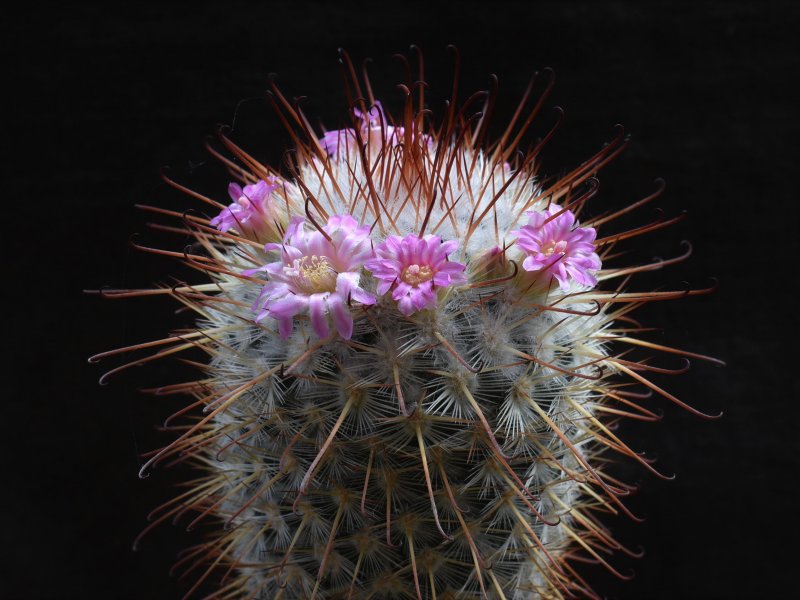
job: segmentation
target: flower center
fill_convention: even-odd
[[[333,292],[336,288],[336,284],[337,274],[330,263],[327,257],[323,256],[311,255],[313,256],[305,256],[295,262],[296,270],[295,282],[300,290],[305,293]]]
[[[413,264],[407,267],[406,267],[401,276],[402,281],[413,286],[419,285],[421,283],[429,281],[433,277],[433,273],[431,269],[428,265],[423,265]]]
[[[559,241],[552,240],[546,244],[541,248],[541,252],[547,256],[550,256],[556,253],[562,254],[566,252],[567,242],[563,240]]]

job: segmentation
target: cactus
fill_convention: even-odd
[[[405,105],[394,120],[383,111],[365,77],[360,81],[344,53],[351,125],[338,131],[314,132],[304,114],[273,85],[269,98],[297,144],[284,173],[258,162],[220,130],[221,151],[213,150],[235,178],[229,206],[168,181],[206,206],[208,216],[172,213],[196,239],[197,252],[168,252],[208,275],[210,281],[155,290],[105,292],[118,297],[152,293],[170,294],[198,313],[197,329],[133,348],[158,348],[157,358],[200,347],[210,357],[199,380],[161,388],[158,393],[186,393],[194,400],[179,413],[196,415],[172,442],[149,458],[141,473],[166,460],[190,460],[202,474],[186,491],[154,512],[154,524],[186,515],[191,526],[204,521],[215,535],[184,558],[185,565],[207,565],[187,596],[217,581],[213,598],[419,598],[505,598],[509,600],[597,597],[576,569],[577,562],[597,562],[617,573],[606,557],[612,551],[628,552],[597,519],[602,513],[630,513],[621,499],[633,489],[614,478],[606,466],[616,453],[660,473],[617,436],[612,425],[622,418],[657,420],[633,385],[706,417],[649,380],[648,373],[669,370],[625,358],[625,349],[638,347],[704,359],[709,358],[639,339],[630,311],[643,303],[704,293],[709,290],[628,292],[630,276],[687,258],[688,254],[646,265],[608,267],[621,243],[674,222],[666,218],[628,231],[613,231],[614,220],[657,198],[663,188],[627,208],[591,217],[587,204],[597,191],[596,173],[627,146],[622,130],[590,159],[557,177],[538,177],[539,154],[558,126],[523,156],[519,144],[552,86],[552,73],[544,72],[544,90],[526,115],[534,79],[511,122],[494,142],[486,134],[494,94],[485,95],[483,113],[469,112],[478,95],[459,108],[454,96],[438,122],[425,111],[424,86],[406,87]]]

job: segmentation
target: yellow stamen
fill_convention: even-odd
[[[431,268],[427,265],[412,264],[405,269],[401,277],[402,281],[411,285],[415,286],[432,279],[433,275]]]
[[[332,292],[336,290],[336,271],[334,270],[327,257],[323,256],[311,255],[313,256],[305,256],[296,263],[298,274],[296,281],[301,290],[307,293]]]

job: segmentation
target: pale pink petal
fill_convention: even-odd
[[[348,340],[351,338],[353,330],[353,318],[349,309],[338,295],[332,294],[327,301],[328,307],[335,326],[339,334],[343,339]]]
[[[401,297],[408,295],[412,291],[412,286],[405,282],[401,281],[397,283],[397,285],[393,293],[393,299],[397,300]]]
[[[377,299],[372,295],[360,288],[353,288],[350,295],[350,299],[365,305],[372,305],[376,303]]]
[[[228,193],[231,198],[235,203],[243,195],[243,191],[240,185],[236,183],[230,183],[228,189]]]
[[[535,271],[540,270],[542,266],[540,262],[533,256],[529,256],[524,259],[522,267],[527,271]]]
[[[309,302],[307,297],[289,293],[282,298],[269,304],[269,316],[278,319],[290,319],[299,313],[305,310]]]
[[[376,291],[379,296],[386,294],[395,282],[395,279],[390,279],[387,278],[379,280],[376,289]]]
[[[445,256],[454,252],[458,247],[458,241],[454,240],[449,240],[442,243],[441,242],[440,251]]]
[[[260,267],[251,269],[244,270],[240,273],[247,276],[252,276],[260,272],[267,271],[269,266],[270,265],[265,265]]]
[[[312,294],[309,299],[309,309],[312,327],[315,332],[320,338],[326,338],[329,334],[329,329],[326,316],[327,312],[327,308],[325,299],[327,294]]]
[[[407,295],[400,298],[397,302],[398,310],[405,316],[410,316],[415,310],[411,298]]]
[[[293,319],[291,318],[279,320],[279,332],[282,338],[286,339],[290,336],[293,328]]]

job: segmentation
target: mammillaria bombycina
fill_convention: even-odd
[[[181,559],[181,566],[200,574],[187,594],[211,593],[210,598],[313,599],[534,599],[599,598],[580,574],[580,563],[595,562],[618,574],[607,555],[624,549],[598,519],[605,513],[630,513],[623,500],[633,488],[614,477],[610,456],[623,455],[659,476],[654,466],[620,438],[616,425],[623,417],[655,422],[659,416],[642,400],[652,394],[706,417],[651,381],[648,372],[679,372],[652,364],[650,350],[715,360],[652,342],[628,313],[638,304],[705,293],[709,290],[637,291],[633,277],[689,256],[640,265],[624,264],[619,247],[671,222],[667,218],[627,230],[614,229],[618,219],[658,197],[664,188],[626,209],[605,212],[596,205],[598,172],[628,144],[621,130],[588,159],[552,178],[540,175],[539,156],[557,125],[526,153],[521,152],[532,118],[524,118],[535,89],[542,89],[530,117],[551,90],[552,72],[535,77],[509,124],[492,138],[488,119],[497,89],[460,105],[453,97],[439,117],[426,104],[426,85],[406,86],[397,118],[384,111],[343,53],[351,126],[325,133],[311,129],[310,120],[273,85],[270,98],[296,143],[283,172],[255,160],[221,130],[226,165],[234,177],[231,206],[194,194],[212,208],[206,218],[187,214],[182,222],[197,238],[196,252],[172,252],[208,275],[210,282],[182,283],[163,290],[197,312],[197,327],[132,349],[159,348],[158,357],[199,349],[207,359],[198,380],[161,388],[159,393],[186,393],[192,400],[174,416],[190,416],[171,443],[150,455],[141,473],[165,462],[191,461],[200,473],[182,493],[153,512],[154,523],[187,518],[191,527],[204,523],[212,536]]]

